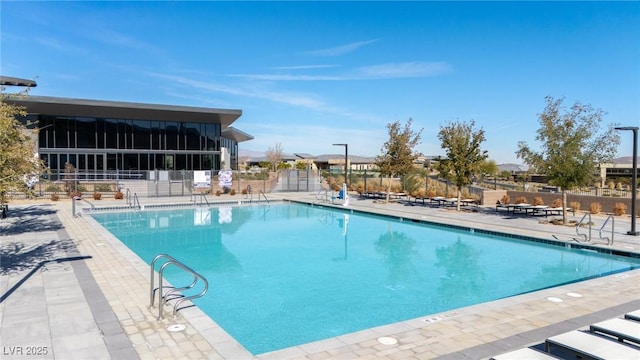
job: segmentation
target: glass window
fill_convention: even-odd
[[[147,154],[140,154],[139,157],[139,170],[150,170],[149,167],[149,155]]]
[[[97,117],[96,122],[96,134],[97,144],[96,144],[98,149],[104,149],[105,147],[105,120]]]
[[[133,123],[134,149],[150,149],[151,125],[150,121],[144,120],[134,120]]]
[[[101,172],[105,170],[104,163],[104,154],[97,154],[96,157],[96,170]]]
[[[175,165],[174,169],[177,170],[187,170],[187,161],[186,154],[177,154],[175,157]]]
[[[47,126],[46,130],[47,136],[47,143],[46,147],[49,148],[55,148],[55,137],[54,139],[55,133],[55,125],[54,118],[52,117],[47,117]]]
[[[68,118],[58,117],[55,120],[54,130],[55,132],[55,148],[68,148]]]
[[[186,149],[191,150],[201,150],[201,125],[204,124],[194,123],[186,123],[186,145],[187,145]]]
[[[58,155],[56,154],[50,154],[49,161],[49,168],[54,171],[57,171],[58,169]]]
[[[53,136],[53,123],[51,118],[43,116],[38,121],[38,128],[40,129],[38,132],[38,138],[39,142],[38,146],[41,148],[45,148],[49,147],[48,142],[47,144],[49,132]],[[53,141],[52,144],[53,146]]]
[[[167,121],[165,130],[166,132],[166,150],[177,150],[178,148],[178,139],[179,131],[177,123],[173,122],[168,122]]]
[[[116,154],[107,154],[107,170],[115,171],[116,169],[117,164],[116,159]]]
[[[68,121],[68,131],[67,129],[68,135],[68,148],[75,148],[76,146],[76,119],[74,118],[69,118]]]
[[[116,119],[105,119],[105,126],[106,144],[105,148],[112,149],[118,149],[118,123]],[[114,168],[115,170],[115,165]]]
[[[165,168],[165,163],[164,154],[155,154],[155,169],[162,170],[166,169]]]
[[[131,137],[132,132],[131,127],[131,120],[119,119],[118,122],[118,149],[128,149],[132,148]]]
[[[78,157],[78,164],[77,168],[83,171],[86,171],[86,166],[87,168],[86,161],[86,155],[84,154],[79,154]]]
[[[195,170],[203,170],[201,162],[202,155],[198,154],[193,154],[192,157],[192,169]]]
[[[78,117],[76,120],[76,131],[78,140],[77,145],[78,148],[96,148],[96,123],[95,118],[82,117]]]
[[[138,155],[136,154],[124,154],[123,159],[123,170],[138,170]]]
[[[150,149],[159,150],[164,149],[164,122],[156,121],[151,121],[151,145]]]
[[[90,173],[95,173],[96,159],[96,155],[94,154],[87,154],[87,172]]]
[[[216,138],[221,135],[220,134],[220,125],[218,124],[205,124],[205,138],[206,143],[205,148],[206,150],[213,151],[219,150],[216,146]]]

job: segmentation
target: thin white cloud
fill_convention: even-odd
[[[226,76],[233,77],[244,78],[248,79],[270,81],[334,81],[349,80],[349,77],[341,76],[317,75],[303,75],[281,74],[229,74]]]
[[[334,81],[357,80],[394,79],[395,78],[414,78],[436,76],[448,73],[454,69],[447,62],[405,62],[403,63],[394,63],[366,66],[355,69],[353,72],[340,75],[317,75],[295,74],[228,74],[229,77],[236,77],[256,80],[273,81]]]
[[[70,43],[61,40],[49,37],[38,37],[33,40],[39,45],[62,52],[67,53],[72,53],[77,54],[82,53],[86,54],[90,52],[81,47],[69,44]]]
[[[284,153],[304,152],[315,155],[326,154],[342,154],[344,150],[331,144],[336,143],[349,143],[349,153],[353,155],[370,156],[376,156],[388,136],[384,126],[362,129],[341,127],[339,133],[336,132],[336,123],[329,123],[325,125],[297,124],[293,126],[289,124],[266,124],[258,121],[254,122],[249,119],[243,118],[243,130],[251,134],[261,134],[249,143],[239,145],[245,146],[257,151],[264,151],[278,142],[282,144]],[[309,141],[311,136],[314,141]]]
[[[287,66],[283,66],[273,67],[273,69],[278,70],[299,70],[316,69],[320,69],[337,67],[340,65],[330,64],[328,65],[307,65]]]
[[[371,40],[356,42],[335,47],[315,50],[304,52],[304,54],[312,56],[337,56],[352,52],[362,47],[373,43],[379,40],[377,39],[373,39]]]
[[[450,72],[452,71],[452,67],[446,62],[405,62],[403,63],[392,63],[360,67],[357,72],[361,78],[368,79],[400,78],[423,77],[435,76]]]
[[[239,96],[264,99],[281,103],[315,109],[319,109],[327,106],[323,102],[311,96],[302,94],[272,91],[268,91],[254,87],[250,89],[246,87],[230,86],[196,80],[178,76],[155,73],[148,73],[149,75],[160,78],[173,81],[189,87],[201,89],[209,91],[218,92]]]
[[[368,122],[376,122],[380,120],[374,116],[361,112],[349,110],[329,104],[321,98],[316,95],[302,92],[280,91],[276,91],[268,88],[267,84],[263,84],[258,82],[253,82],[246,84],[235,84],[231,86],[218,83],[196,80],[181,76],[157,73],[153,72],[146,72],[150,76],[170,81],[172,85],[178,84],[187,87],[192,94],[194,89],[210,92],[216,92],[236,96],[269,101],[315,111],[320,113],[336,115],[340,117]]]
[[[81,33],[81,35],[94,40],[105,44],[145,51],[155,53],[162,53],[163,51],[159,48],[146,42],[141,41],[135,38],[123,33],[105,28],[106,27],[93,27],[92,30]]]

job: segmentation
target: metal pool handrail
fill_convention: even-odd
[[[258,202],[260,199],[260,195],[262,195],[267,203],[267,205],[269,205],[269,201],[267,197],[266,196],[266,195],[263,190],[259,190],[258,198]]]
[[[607,245],[612,245],[614,240],[614,232],[615,222],[614,218],[612,214],[609,214],[607,218],[602,225],[599,230],[599,235],[600,239],[607,240]],[[602,236],[602,233],[609,220],[611,220],[611,238]]]
[[[159,254],[151,261],[150,286],[150,308],[152,308],[154,304],[154,296],[157,289],[158,293],[158,304],[159,310],[158,315],[158,319],[163,318],[163,308],[165,304],[174,299],[178,299],[174,305],[173,310],[173,317],[180,310],[178,307],[182,302],[204,296],[208,290],[208,281],[201,275],[181,262],[167,254]],[[193,280],[189,285],[177,288],[173,287],[163,295],[164,288],[169,288],[169,286],[164,286],[163,279],[163,271],[170,265],[176,266],[189,273],[193,276]],[[184,296],[178,292],[193,288],[198,282],[198,280],[202,280],[204,284],[203,290],[200,293],[188,296]],[[154,284],[155,277],[154,274],[155,263],[162,258],[168,260],[160,267],[159,274],[159,287],[155,289]]]
[[[138,209],[141,210],[142,210],[142,207],[137,196],[137,193],[134,193],[133,198],[133,207]]]
[[[586,242],[590,242],[591,240],[591,215],[589,212],[585,212],[583,216],[580,221],[576,224],[576,234],[584,237],[584,241]],[[588,218],[588,228],[589,230],[588,235],[583,233],[580,233],[579,230],[585,219],[586,218]]]
[[[205,202],[208,207],[210,205],[206,196],[204,193],[199,193],[199,194],[192,194],[192,200],[194,204],[194,207],[197,203],[197,196],[199,195],[200,199],[200,206],[203,206]]]

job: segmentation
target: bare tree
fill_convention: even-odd
[[[273,171],[277,171],[278,169],[278,165],[282,160],[282,145],[279,141],[278,143],[276,143],[274,148],[269,147],[265,153],[265,154],[268,161],[271,165]]]

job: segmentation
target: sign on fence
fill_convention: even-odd
[[[220,188],[231,188],[232,186],[232,171],[230,170],[220,170],[218,173],[218,184]]]
[[[194,171],[193,176],[194,181],[193,182],[193,186],[196,187],[210,187],[211,183],[211,173],[210,169],[205,171]]]

